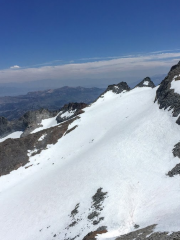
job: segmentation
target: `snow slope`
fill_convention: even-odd
[[[51,145],[39,155],[33,156],[28,164],[29,168],[22,167],[8,175],[0,177],[0,234],[2,240],[29,240],[70,239],[76,236],[76,240],[82,240],[87,233],[95,230],[100,226],[107,226],[109,232],[98,238],[109,239],[134,230],[135,223],[143,227],[157,223],[156,231],[178,231],[180,224],[179,216],[180,212],[180,185],[178,176],[171,178],[166,175],[180,160],[173,157],[172,152],[173,147],[180,139],[179,126],[175,123],[176,119],[171,117],[171,112],[160,110],[154,100],[156,88],[136,88],[131,91],[119,94],[109,91],[89,107],[84,109],[85,113],[70,125],[69,129],[78,124],[77,128],[60,139],[57,144]],[[92,197],[100,187],[107,193],[100,216],[105,218],[98,225],[94,225],[87,217],[92,211]],[[79,202],[77,217],[80,221],[74,226],[67,228],[73,221],[69,215]]]

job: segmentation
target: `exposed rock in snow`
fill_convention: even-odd
[[[135,86],[135,88],[138,87],[149,87],[154,88],[155,86],[151,79],[148,77],[147,77],[143,79],[140,83]]]
[[[83,112],[82,108],[83,110],[86,106],[87,108],[87,104],[83,103],[68,103],[70,104],[66,104],[61,108],[59,113],[56,119],[58,123],[62,122],[69,119],[82,113],[83,113]]]
[[[180,174],[180,163],[178,164],[170,171],[168,173],[169,176],[172,177],[178,174]],[[174,157],[176,157],[180,158],[180,142],[178,143],[174,146],[173,153]]]
[[[103,97],[106,92],[111,91],[114,93],[118,94],[124,91],[124,92],[129,91],[130,91],[130,88],[126,82],[119,82],[121,83],[110,85],[108,86],[104,93],[101,94],[100,97]]]

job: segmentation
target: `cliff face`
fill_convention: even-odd
[[[180,95],[175,92],[174,89],[171,89],[171,84],[173,80],[179,81],[180,79],[179,74],[180,76],[180,61],[178,64],[173,66],[170,70],[168,74],[165,78],[161,83],[158,89],[157,89],[155,101],[157,101],[159,105],[160,109],[166,109],[173,110],[173,117],[177,117],[179,115],[180,111]],[[180,124],[180,118],[178,118],[177,121],[178,124]]]

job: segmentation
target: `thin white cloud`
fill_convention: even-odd
[[[40,80],[46,80],[44,79],[53,80],[58,79],[59,81],[67,79],[83,79],[87,78],[92,79],[115,78],[132,77],[136,76],[140,78],[147,75],[151,75],[163,73],[167,71],[171,66],[179,61],[180,57],[180,52],[169,52],[165,52],[144,54],[130,55],[116,58],[101,60],[92,61],[81,63],[71,63],[62,65],[48,66],[35,67],[23,68],[16,68],[16,72],[12,70],[15,68],[0,70],[0,82],[20,82]]]
[[[39,64],[35,64],[30,66],[22,67],[25,68],[38,67],[42,66],[55,65],[59,63],[60,62],[62,62],[62,60],[53,60],[53,61],[41,63]]]
[[[10,69],[19,69],[21,67],[17,65],[13,65],[15,66],[11,66]]]

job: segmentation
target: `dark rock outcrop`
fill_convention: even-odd
[[[154,88],[155,86],[151,79],[148,77],[147,77],[143,79],[140,83],[135,86],[135,88],[138,87],[149,87]]]
[[[171,83],[174,77],[180,74],[180,61],[179,63],[171,68],[168,74],[165,78],[161,83],[159,87],[156,92],[156,96],[155,101],[158,101],[159,107],[161,109],[165,109],[169,108],[169,110],[173,109],[173,117],[177,117],[179,115],[180,111],[180,95],[176,93],[175,93],[173,89],[171,89]],[[180,120],[178,117],[177,123],[180,124]]]
[[[60,112],[56,119],[58,124],[59,123],[60,123],[64,121],[72,118],[84,112],[83,111],[82,109],[88,106],[87,104],[83,103],[78,103],[77,102],[73,103],[65,104],[60,110]],[[67,115],[65,114],[66,112],[67,114]]]
[[[173,175],[178,175],[179,174],[180,176],[180,163],[178,164],[170,171],[169,171],[167,175],[171,177],[175,176]],[[173,153],[174,157],[179,157],[180,159],[180,142],[178,143],[174,146]]]
[[[112,91],[114,93],[119,94],[124,91],[129,91],[131,90],[127,83],[125,82],[119,82],[121,83],[110,85],[109,85],[105,91],[93,102],[96,102],[99,98],[103,98],[105,93],[109,91]]]
[[[174,146],[173,153],[174,157],[179,157],[180,159],[180,142],[178,143]]]
[[[180,163],[176,165],[172,170],[168,172],[168,176],[171,177],[172,177],[179,174],[180,176]]]
[[[111,91],[117,94],[118,94],[124,91],[129,91],[130,89],[130,88],[126,82],[121,82],[117,84],[109,85],[108,87],[103,94],[109,91]]]
[[[79,117],[75,118],[67,121],[61,124],[61,127],[57,126],[46,129],[33,134],[29,134],[29,135],[22,138],[14,139],[8,139],[3,142],[0,143],[0,176],[8,174],[13,170],[15,170],[22,166],[23,166],[28,163],[30,154],[32,156],[33,156],[40,153],[42,150],[46,149],[47,145],[50,144],[54,144],[64,135],[68,128],[69,124],[70,124]]]
[[[95,194],[95,195],[92,196],[92,205],[91,207],[92,211],[88,216],[88,220],[92,222],[93,225],[97,225],[98,224],[103,220],[104,220],[104,217],[100,217],[101,213],[102,209],[103,211],[103,207],[102,205],[104,201],[107,196],[107,192],[103,192],[102,189],[103,188],[99,188]]]

